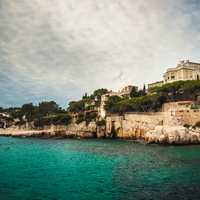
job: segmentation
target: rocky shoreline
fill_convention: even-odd
[[[153,130],[149,131],[145,134],[144,139],[147,143],[169,144],[200,144],[200,130],[198,129],[186,128],[182,126],[171,126],[173,127],[167,126],[158,126]]]
[[[42,138],[40,137],[47,138],[79,138],[77,139],[86,138],[95,138],[95,134],[91,132],[87,132],[82,133],[78,132],[77,133],[69,132],[62,130],[64,131],[52,131],[51,129],[41,130],[13,130],[10,129],[6,130],[0,130],[0,136],[4,136],[19,137],[37,137]]]
[[[154,130],[152,130],[148,131],[139,137],[134,138],[130,138],[124,137],[126,138],[116,136],[115,138],[126,139],[142,140],[145,144],[151,144],[153,143],[158,144],[181,145],[196,144],[200,144],[200,129],[192,129],[186,128],[182,126],[175,126],[171,127],[167,126],[156,126]],[[80,130],[74,129],[69,129],[69,127],[52,127],[54,128],[50,128],[41,130],[32,130],[14,129],[10,128],[6,129],[0,129],[0,136],[23,137],[32,137],[55,138],[75,138],[79,139],[98,138],[111,138],[111,136],[105,132],[102,131],[100,132],[93,128],[94,129],[78,129]]]

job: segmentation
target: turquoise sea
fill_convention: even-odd
[[[94,200],[98,199],[107,200],[130,200],[128,199],[138,200],[200,200],[200,146],[171,146],[145,145],[131,141],[107,140],[92,140],[52,139],[22,138],[0,137],[0,200]]]

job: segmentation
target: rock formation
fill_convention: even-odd
[[[176,126],[172,127],[168,126],[156,126],[154,130],[149,131],[144,135],[144,139],[147,143],[151,143],[170,144],[195,144],[200,143],[200,130],[198,129],[189,129],[182,126]]]

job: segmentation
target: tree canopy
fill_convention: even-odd
[[[109,99],[106,103],[105,108],[108,112],[113,113],[135,112],[144,112],[159,111],[164,103],[167,102],[177,101],[188,100],[196,100],[196,97],[200,95],[200,81],[198,80],[193,80],[189,81],[179,81],[167,84],[165,84],[162,86],[153,88],[147,95],[144,89],[140,91],[133,90],[131,93],[131,97],[130,99],[117,97],[110,97]]]
[[[46,101],[39,103],[38,109],[40,114],[41,113],[43,115],[48,115],[54,113],[56,113],[60,111],[59,105],[54,101],[51,101],[47,102],[49,101]]]

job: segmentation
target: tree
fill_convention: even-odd
[[[89,124],[91,121],[95,121],[97,117],[97,113],[95,112],[86,112],[85,114],[85,118],[86,124]]]
[[[85,111],[85,101],[83,100],[79,100],[81,101],[73,101],[69,103],[68,111],[71,112],[72,112],[76,113]]]
[[[108,100],[105,104],[105,109],[109,112],[118,112],[119,108],[118,109],[119,102],[123,99],[121,97],[117,96],[111,96],[111,98],[110,96]]]
[[[72,118],[71,117],[69,114],[65,114],[61,113],[61,114],[50,115],[41,117],[35,118],[34,122],[34,126],[37,127],[41,127],[53,125],[68,125],[71,121]]]
[[[162,87],[156,87],[152,89],[152,92],[154,92],[158,94],[166,97],[167,101],[171,101],[190,100],[195,100],[196,98],[200,93],[200,81],[198,80],[190,80],[186,81],[179,81],[163,85]]]
[[[79,113],[76,119],[76,123],[78,124],[84,121],[85,120],[85,116],[84,113]]]
[[[133,87],[131,91],[130,96],[131,98],[139,96],[138,95],[137,87]]]
[[[144,83],[143,89],[143,93],[145,96],[146,92],[146,85]]]
[[[108,90],[104,88],[100,88],[102,89],[98,89],[93,92],[93,97],[96,98],[99,102],[101,100],[101,96],[104,94],[108,93]]]
[[[143,89],[142,89],[138,91],[137,88],[138,87],[133,87],[131,91],[130,96],[131,98],[136,97],[138,97],[146,95],[146,86],[144,85]]]
[[[97,113],[95,112],[87,112],[83,113],[79,113],[77,117],[76,122],[78,124],[84,121],[87,123],[85,124],[89,124],[91,121],[95,121],[97,117]]]
[[[24,104],[21,109],[21,112],[22,116],[25,116],[27,120],[28,121],[29,121],[33,120],[35,111],[35,108],[32,103],[27,103],[29,104]]]
[[[88,96],[86,92],[82,98],[84,101],[84,99],[88,99]]]
[[[56,113],[60,111],[60,109],[57,103],[53,101],[49,101],[49,102],[46,101],[44,102],[39,103],[39,105],[38,110],[40,114],[44,115],[48,115],[54,113]]]

